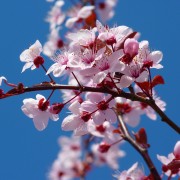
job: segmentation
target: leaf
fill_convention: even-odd
[[[147,143],[147,136],[146,132],[144,128],[141,128],[138,132],[134,134],[136,142],[142,145],[142,147],[147,148],[151,146]]]
[[[157,85],[161,84],[165,84],[163,77],[160,75],[158,75],[154,77],[151,83],[151,86],[154,87]]]
[[[149,95],[150,93],[149,94],[150,90],[150,83],[146,81],[144,82],[136,82],[136,83],[145,93]]]

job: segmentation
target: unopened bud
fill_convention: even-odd
[[[52,104],[50,108],[50,112],[53,114],[59,114],[60,113],[64,106],[64,104],[62,103],[56,103]]]

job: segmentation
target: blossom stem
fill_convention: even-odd
[[[83,86],[83,88],[78,86],[65,85],[55,84],[49,84],[43,85],[45,84],[41,84],[31,87],[24,87],[23,91],[20,91],[20,92],[15,89],[13,89],[7,92],[7,93],[0,96],[0,99],[6,98],[12,96],[19,95],[24,93],[36,91],[53,90],[65,89],[68,90],[79,90],[82,92],[95,92],[111,94],[114,97],[121,97],[132,100],[133,101],[137,101],[142,102],[150,106],[158,113],[162,120],[162,121],[166,123],[179,134],[180,134],[180,127],[173,122],[156,104],[153,100],[147,99],[142,97],[135,94],[129,93],[122,91],[120,93],[111,89],[103,87],[91,87]],[[12,94],[11,92],[12,90]]]
[[[53,84],[54,82],[55,84],[55,82],[49,73],[48,76]],[[47,74],[47,70],[43,64],[41,65],[43,69]]]
[[[145,161],[151,173],[155,180],[161,180],[161,179],[156,168],[153,163],[148,153],[147,149],[140,146],[130,134],[123,120],[121,115],[118,115],[118,118],[122,134],[123,139],[127,141],[138,151]]]
[[[73,71],[72,74],[76,80],[80,88],[81,87],[82,89],[82,85],[81,84],[74,73]]]
[[[113,79],[109,73],[109,77],[113,83],[119,94],[121,93],[120,89],[119,89]]]
[[[153,97],[152,84],[152,80],[150,68],[148,68],[149,76],[149,81],[151,94],[151,99]]]
[[[47,100],[45,101],[48,101],[51,97],[53,94],[55,90],[52,90],[52,91]]]
[[[66,105],[67,104],[78,96],[83,92],[81,90],[79,93],[74,96],[74,97],[70,99],[66,102],[63,104]]]

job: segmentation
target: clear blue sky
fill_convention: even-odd
[[[60,121],[55,123],[50,122],[48,128],[42,132],[38,132],[34,127],[32,121],[23,114],[20,108],[22,104],[23,99],[29,97],[34,97],[34,93],[6,99],[0,101],[1,122],[0,129],[0,180],[46,180],[46,174],[57,155],[59,149],[57,143],[57,138],[64,133],[60,130],[60,125],[65,113],[60,115]],[[163,51],[164,55],[163,64],[165,68],[156,73],[163,75],[166,84],[157,88],[159,94],[167,103],[167,113],[176,123],[180,124],[179,119],[179,105],[180,99],[179,90],[180,86],[179,81],[180,76],[179,72],[180,64],[179,56],[180,48],[180,0],[154,0],[148,1],[140,0],[136,1],[132,0],[120,0],[116,10],[116,15],[114,19],[110,24],[115,23],[119,25],[123,24],[131,27],[142,34],[141,39],[145,39],[149,40],[152,49]],[[34,71],[33,73],[29,70],[22,74],[21,71],[23,64],[19,60],[19,54],[37,39],[44,43],[48,33],[48,25],[44,21],[46,14],[51,5],[42,0],[13,0],[11,1],[2,1],[0,4],[0,21],[1,25],[0,32],[0,76],[4,75],[9,81],[14,83],[23,82],[27,85],[35,84],[44,80],[43,71]],[[156,153],[166,155],[172,151],[175,143],[180,137],[165,124],[161,122],[159,117],[156,123],[143,117],[141,126],[147,127],[147,132],[149,135],[149,142],[152,146],[149,150],[156,165],[160,167],[160,163],[156,159]],[[120,160],[120,171],[130,167],[134,162],[138,161],[144,165],[143,161],[137,153],[127,144],[122,147],[127,151],[127,157]],[[107,180],[112,179],[112,175],[113,171],[104,168],[100,169],[94,169],[86,180],[98,180],[101,174],[101,179]]]

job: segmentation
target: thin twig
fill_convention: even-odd
[[[154,178],[154,180],[161,180],[161,179],[156,168],[155,167],[148,153],[147,149],[140,146],[134,139],[130,134],[123,120],[121,115],[118,115],[118,118],[121,130],[123,134],[122,135],[124,139],[125,140],[127,141],[138,151],[145,161],[151,173]]]

